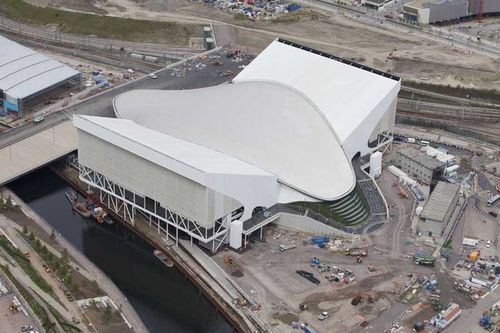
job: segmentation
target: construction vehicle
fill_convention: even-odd
[[[400,186],[402,185],[399,185],[399,190],[400,190],[399,194],[401,199],[408,199],[409,197],[409,196],[405,190]]]
[[[322,321],[328,318],[329,317],[330,317],[329,313],[325,311],[324,311],[319,315],[317,316],[318,320]]]
[[[279,245],[279,250],[282,252],[289,250],[290,250],[296,247],[297,246],[293,243],[291,243],[287,244],[283,243]]]
[[[435,265],[435,258],[431,257],[414,257],[414,264],[432,267],[436,266]]]
[[[356,256],[366,257],[368,254],[368,250],[365,248],[354,247],[350,248],[346,248],[343,253],[347,256]]]
[[[234,261],[233,257],[229,256],[227,256],[224,258],[224,262],[229,266],[231,266],[232,265]]]
[[[310,326],[306,324],[301,324],[301,327],[304,333],[317,333],[317,331],[313,328]]]
[[[396,50],[395,47],[394,50],[393,48],[387,57],[388,60],[389,58],[389,60],[393,59],[393,54]]]
[[[318,245],[320,248],[324,248],[326,244],[330,241],[330,239],[329,237],[319,236],[315,236],[310,238],[312,239],[311,240],[314,245]]]
[[[319,258],[315,257],[311,260],[311,267],[314,267],[320,265],[321,262]]]
[[[494,331],[492,319],[489,313],[487,312],[485,312],[480,318],[479,323],[480,327],[481,327],[488,331],[492,332]]]

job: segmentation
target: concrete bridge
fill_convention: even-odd
[[[217,48],[180,61],[156,72],[157,79],[153,79],[148,76],[144,76],[83,100],[75,100],[75,103],[46,115],[41,123],[36,124],[32,122],[0,134],[0,186],[31,171],[48,164],[77,149],[77,139],[76,130],[73,126],[70,119],[73,114],[84,114],[96,116],[114,117],[112,101],[117,95],[133,89],[191,89],[206,86],[222,84],[227,81],[227,77],[219,75],[220,72],[230,70],[236,73],[240,71],[239,67],[240,63],[225,61],[223,66],[210,66],[211,59],[205,56],[211,53],[220,52],[221,48]],[[189,68],[180,77],[173,75],[172,68],[185,65]],[[195,69],[194,65],[202,61],[205,61],[206,68],[199,70]]]
[[[72,125],[71,121],[68,120],[20,140],[10,144],[0,149],[0,186],[31,171],[47,164],[77,149],[77,139],[76,128]]]

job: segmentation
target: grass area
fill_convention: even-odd
[[[66,286],[76,299],[91,298],[104,295],[105,294],[99,287],[95,281],[90,281],[81,274],[73,270],[70,264],[70,260],[69,255],[66,249],[63,250],[61,257],[57,256],[46,247],[29,229],[25,226],[20,234],[32,247],[42,259],[45,263],[58,277]],[[55,238],[54,231],[50,236],[51,242]]]
[[[54,324],[50,322],[47,312],[45,310],[35,299],[14,277],[10,271],[9,266],[5,265],[0,265],[0,268],[14,285],[33,311],[35,315],[39,318],[43,326],[49,333],[51,328]]]
[[[53,295],[53,290],[51,286],[47,282],[32,266],[30,262],[22,252],[18,249],[14,248],[10,242],[2,235],[0,238],[0,246],[5,249],[6,252],[9,253],[19,266],[38,287],[42,290],[48,294]]]
[[[419,89],[426,90],[433,92],[452,96],[464,98],[468,95],[472,99],[476,98],[477,99],[488,100],[492,103],[500,104],[500,92],[494,89],[487,90],[485,89],[478,89],[462,87],[460,86],[456,87],[440,85],[436,85],[431,83],[423,82],[417,82],[409,80],[404,80],[403,85]]]
[[[305,9],[300,9],[302,10],[295,11],[287,14],[281,15],[280,15],[270,22],[275,23],[292,23],[297,22],[303,19],[306,19],[316,21],[326,16],[317,12],[311,10]]]
[[[61,326],[66,333],[77,333],[82,332],[82,330],[73,324],[66,321],[61,314],[46,302],[44,302],[46,307],[47,307],[52,314],[56,320]]]
[[[177,45],[187,45],[190,37],[201,37],[201,26],[168,22],[160,22],[113,17],[60,10],[52,8],[38,7],[27,3],[21,0],[0,0],[0,14],[15,20],[32,24],[37,25],[45,26],[49,25],[58,27],[60,31],[81,35],[91,35],[103,38],[110,38],[131,41],[150,42],[164,42]]]

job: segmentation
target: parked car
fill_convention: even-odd
[[[323,320],[327,319],[329,317],[329,313],[325,311],[323,312],[318,316],[318,320],[322,321]]]

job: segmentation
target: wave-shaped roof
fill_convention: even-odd
[[[336,133],[341,143],[345,142],[358,126],[364,122],[378,105],[390,94],[396,94],[399,89],[400,81],[399,77],[322,52],[297,44],[281,40],[276,40],[267,47],[240,73],[233,79],[234,83],[249,81],[263,81],[278,82],[294,88],[309,98],[322,112]]]
[[[138,90],[127,92],[115,98],[114,105],[116,115],[120,118],[129,119],[140,125],[229,155],[275,175],[279,181],[305,194],[321,200],[334,200],[342,197],[354,189],[355,179],[352,167],[335,133],[316,105],[295,89],[281,84],[268,82],[244,82],[236,84],[229,84],[199,89],[166,91],[156,90]]]

